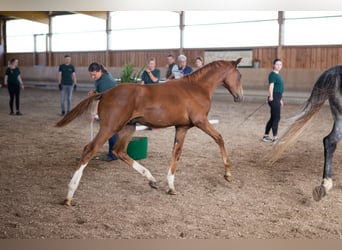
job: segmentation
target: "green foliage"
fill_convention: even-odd
[[[140,78],[141,80],[141,75],[145,67],[146,66],[141,67],[141,69],[135,72],[134,71],[134,64],[132,63],[128,63],[130,64],[125,63],[123,67],[123,69],[121,73],[120,80],[121,83],[137,83]]]

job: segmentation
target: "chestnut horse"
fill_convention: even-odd
[[[215,61],[186,76],[176,80],[172,80],[165,83],[153,85],[121,84],[101,94],[95,94],[83,100],[56,124],[57,127],[65,126],[77,117],[85,113],[95,100],[99,100],[98,111],[100,128],[95,138],[85,146],[76,170],[68,186],[68,194],[63,204],[70,206],[74,194],[79,184],[84,169],[99,149],[113,134],[118,133],[118,140],[112,150],[113,154],[147,178],[152,188],[157,188],[156,181],[149,170],[128,156],[126,151],[129,142],[135,130],[137,123],[154,128],[163,128],[175,125],[175,135],[171,165],[167,175],[169,194],[175,194],[174,179],[177,161],[179,160],[187,131],[194,126],[200,129],[212,137],[219,146],[225,167],[224,179],[231,181],[230,163],[221,134],[209,123],[207,116],[210,110],[211,102],[211,97],[218,86],[223,85],[231,94],[236,102],[243,101],[243,89],[240,81],[241,75],[237,67],[242,58],[235,61]]]

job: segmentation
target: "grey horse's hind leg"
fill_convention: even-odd
[[[342,138],[342,115],[338,115],[340,116],[334,115],[335,112],[333,112],[334,118],[335,122],[332,130],[330,134],[323,139],[324,149],[324,163],[323,180],[321,185],[316,187],[313,191],[313,196],[314,200],[318,201],[322,199],[327,193],[327,192],[331,190],[333,186],[332,177],[332,165],[333,155],[336,149],[337,144]]]

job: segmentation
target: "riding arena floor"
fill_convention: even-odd
[[[67,193],[67,186],[76,168],[77,159],[90,139],[90,128],[87,115],[79,118],[64,128],[53,127],[61,119],[58,89],[25,88],[21,96],[22,116],[9,115],[7,88],[0,88],[0,127],[1,149],[0,194],[1,207],[0,238],[5,239],[342,239],[342,171],[339,164],[342,160],[342,150],[337,148],[333,162],[333,189],[319,203],[312,199],[312,189],[321,184],[323,167],[323,147],[322,140],[330,131],[333,124],[328,104],[324,106],[296,143],[273,165],[266,164],[265,155],[272,149],[272,143],[266,143],[261,140],[266,122],[269,117],[269,108],[265,101],[266,96],[250,94],[243,103],[234,103],[231,95],[227,91],[217,90],[213,97],[209,119],[217,119],[220,123],[212,125],[222,134],[232,165],[233,182],[229,183],[223,178],[224,168],[219,149],[213,139],[197,128],[193,128],[188,132],[175,177],[176,195],[167,195],[167,177],[174,137],[174,128],[137,131],[134,136],[148,136],[148,158],[138,161],[152,172],[157,181],[159,189],[151,189],[146,179],[122,161],[109,162],[92,160],[86,168],[74,197],[74,205],[70,207],[61,205]],[[287,119],[299,112],[307,96],[298,99],[284,98],[280,131],[284,131],[289,124]],[[74,106],[88,94],[84,91],[75,91],[73,97]],[[97,156],[104,156],[108,149],[107,143],[98,151]],[[98,124],[94,123],[94,131],[98,131]]]

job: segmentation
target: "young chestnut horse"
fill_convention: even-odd
[[[67,196],[64,204],[70,206],[74,194],[79,184],[83,171],[89,162],[99,149],[114,133],[118,133],[118,140],[112,150],[115,155],[148,179],[151,188],[157,188],[156,181],[149,170],[128,156],[126,152],[128,144],[134,132],[137,123],[154,128],[163,128],[175,125],[175,135],[171,165],[167,175],[169,194],[176,194],[174,183],[176,164],[180,157],[186,133],[193,126],[197,127],[212,137],[219,146],[225,167],[224,179],[231,182],[230,162],[224,144],[223,138],[209,122],[207,117],[211,104],[211,97],[215,89],[222,84],[231,94],[236,102],[243,100],[243,90],[240,81],[241,75],[237,67],[242,58],[234,61],[215,61],[180,79],[170,81],[162,84],[154,85],[120,84],[104,93],[91,96],[82,101],[56,124],[57,127],[65,126],[77,117],[85,113],[95,100],[99,100],[98,110],[100,129],[96,136],[84,149],[76,171],[71,179]]]
[[[313,198],[317,201],[321,200],[332,188],[333,184],[332,179],[332,161],[334,152],[338,143],[342,137],[342,65],[331,68],[322,73],[312,89],[311,95],[307,101],[301,113],[291,119],[295,121],[294,122],[283,136],[279,140],[273,152],[271,152],[271,158],[270,162],[274,163],[288,147],[294,143],[298,137],[304,130],[306,126],[320,109],[327,99],[329,100],[330,107],[334,121],[334,124],[331,133],[323,139],[324,151],[324,161],[323,180],[320,186],[315,187],[313,191]]]

